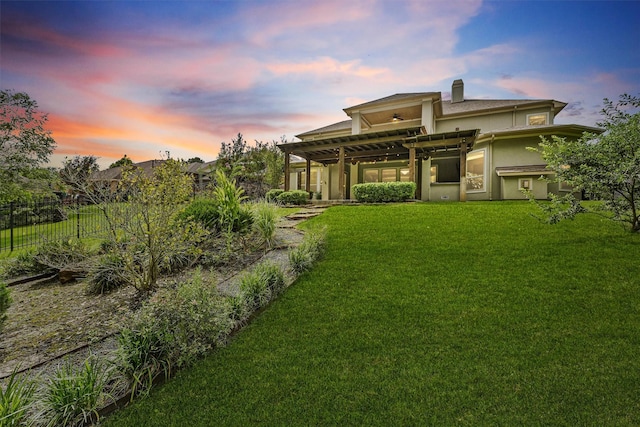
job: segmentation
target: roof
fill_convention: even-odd
[[[532,165],[516,166],[496,167],[496,174],[499,176],[516,176],[539,175],[547,175],[555,173],[551,170],[550,170],[544,165]]]
[[[303,139],[301,137],[313,134],[319,134],[337,131],[344,130],[351,130],[352,126],[352,121],[353,120],[349,119],[326,126],[313,130],[302,133],[294,136],[298,138]]]
[[[486,140],[493,140],[508,139],[517,136],[521,137],[526,136],[547,136],[551,135],[579,137],[585,132],[599,134],[603,132],[603,129],[588,126],[573,124],[553,124],[551,125],[522,126],[498,130],[486,131],[478,136],[477,143]]]
[[[538,99],[504,100],[481,99],[477,100],[471,99],[466,99],[460,102],[442,101],[443,116],[465,114],[482,111],[503,109],[508,108],[516,108],[522,106],[530,106],[553,103],[555,114],[558,114],[567,104],[559,101]]]
[[[384,104],[398,101],[402,101],[414,98],[440,97],[441,96],[440,92],[416,92],[412,93],[399,93],[378,99],[360,104],[350,107],[343,109],[348,115],[352,111],[360,109],[367,108],[380,104]]]

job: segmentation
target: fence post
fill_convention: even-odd
[[[77,238],[80,239],[80,218],[79,205],[80,207],[79,200],[79,195],[77,195],[75,196],[76,202],[76,212],[77,232]]]
[[[10,251],[12,252],[14,249],[14,202],[10,202],[9,225],[10,231]]]

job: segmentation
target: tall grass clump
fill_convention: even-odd
[[[87,285],[87,292],[91,294],[104,294],[125,286],[130,284],[128,277],[125,272],[125,262],[121,255],[116,252],[110,252],[99,257],[95,264],[91,267],[86,279]]]
[[[253,271],[247,273],[241,278],[240,287],[240,294],[239,296],[243,303],[246,310],[245,313],[249,314],[266,305],[278,295],[282,292],[285,286],[284,273],[280,267],[270,262],[263,262],[256,267]]]
[[[17,369],[15,369],[9,378],[4,387],[0,387],[0,426],[16,426],[29,425],[28,420],[28,414],[33,403],[36,387],[34,382],[24,377],[17,377]]]
[[[0,332],[2,331],[3,325],[7,318],[6,313],[12,301],[9,290],[4,282],[0,281]]]
[[[276,208],[274,205],[264,202],[254,204],[252,212],[253,214],[253,228],[257,233],[262,244],[264,244],[266,249],[270,249],[275,243],[275,238],[277,215]]]
[[[97,420],[99,417],[98,410],[106,401],[108,397],[104,393],[105,387],[110,378],[110,371],[98,358],[91,356],[84,363],[82,367],[78,368],[68,361],[61,365],[49,380],[43,391],[43,395],[39,403],[43,407],[40,416],[42,424],[48,427],[61,426],[72,426],[81,423],[87,423],[93,419]]]
[[[324,251],[325,241],[325,235],[324,231],[311,231],[306,233],[301,244],[289,251],[289,260],[293,271],[298,274],[310,270],[315,262],[321,257]]]

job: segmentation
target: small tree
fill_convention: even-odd
[[[554,181],[565,182],[573,187],[575,192],[583,192],[593,198],[604,201],[603,208],[612,214],[612,219],[628,224],[633,232],[640,232],[640,114],[637,110],[640,106],[640,98],[623,94],[617,104],[605,98],[602,113],[605,119],[597,124],[605,129],[603,134],[586,133],[580,138],[574,141],[554,136],[549,140],[542,137],[538,150],[550,169],[556,173]],[[578,213],[589,211],[570,193],[565,197],[552,196],[552,205],[542,205],[549,213],[549,221],[553,223],[565,218],[572,218]]]
[[[46,130],[47,115],[39,112],[37,102],[31,99],[28,94],[21,92],[15,93],[9,90],[0,90],[0,202],[14,200],[23,196],[30,180],[29,173],[48,161],[49,157],[56,145],[50,131]]]
[[[99,167],[97,163],[97,157],[93,156],[74,156],[72,159],[65,158],[62,169],[60,171],[60,176],[64,183],[69,186],[75,191],[82,191],[86,185],[89,178],[93,173],[98,171]]]
[[[109,169],[117,167],[125,166],[129,166],[133,164],[133,161],[124,154],[124,156],[120,159],[113,163],[109,166]]]

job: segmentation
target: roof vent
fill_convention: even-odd
[[[454,81],[452,85],[451,100],[452,103],[463,102],[464,100],[464,84],[462,79],[458,79]]]

